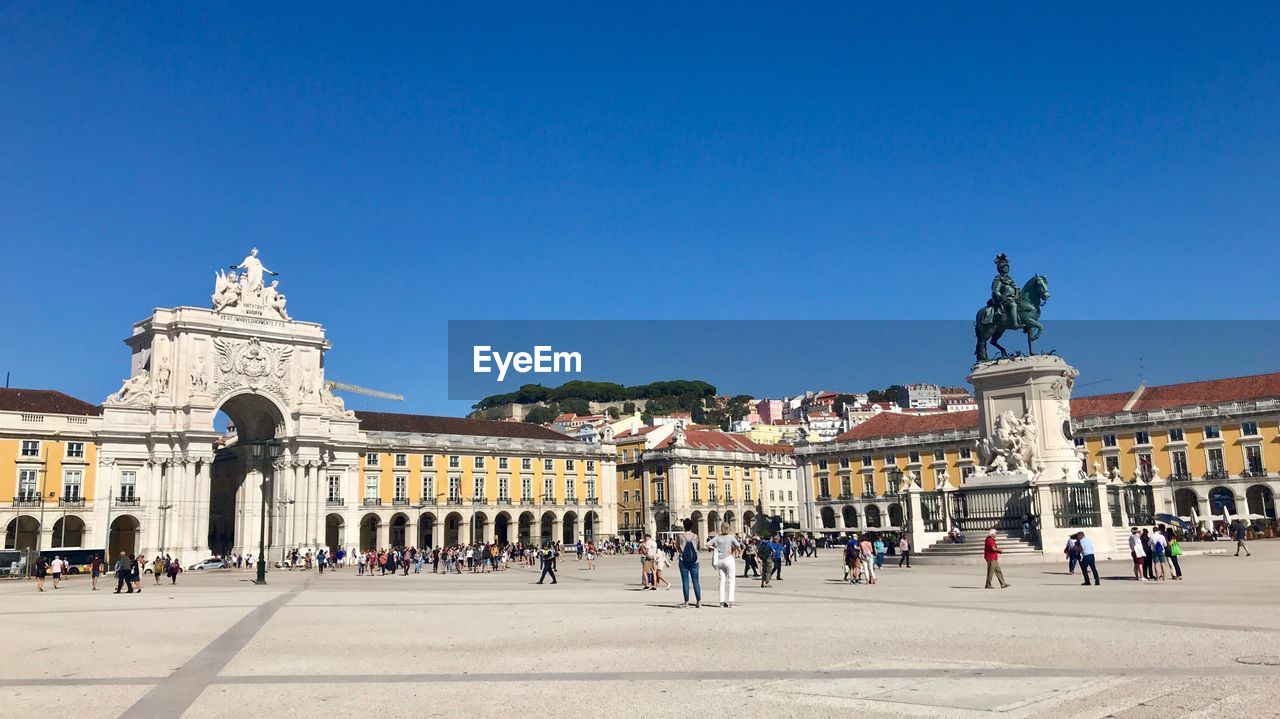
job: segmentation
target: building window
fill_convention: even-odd
[[[379,498],[379,485],[380,483],[379,476],[375,474],[367,474],[365,480],[365,499]]]
[[[1105,467],[1108,474],[1119,469],[1119,458],[1113,455],[1105,457]]]
[[[565,477],[565,497],[567,502],[571,502],[576,501],[576,481],[571,477]]]
[[[944,450],[939,449],[933,451],[933,457],[935,461],[945,461],[945,454]]]
[[[131,470],[121,471],[120,480],[119,497],[122,499],[132,499],[136,497],[136,471]]]
[[[456,455],[450,455],[448,462],[448,469],[460,469],[460,457]]]
[[[596,464],[594,460],[586,460],[586,472],[590,473],[595,472],[595,464]]]
[[[407,501],[407,477],[403,475],[396,475],[394,478],[394,500],[402,502]]]
[[[747,479],[751,478],[752,474],[752,467],[743,467],[743,477]]]
[[[744,492],[744,501],[748,504],[752,502],[752,484],[749,482],[745,482],[743,486]]]
[[[895,454],[891,453],[884,454],[884,463],[887,465],[892,465],[896,464],[896,458]]]
[[[33,469],[19,469],[18,496],[20,501],[32,501],[36,499],[37,495],[37,470]]]
[[[864,495],[869,497],[875,495],[874,482],[872,478],[866,478],[864,481]]]
[[[1180,428],[1170,428],[1168,431],[1168,440],[1171,442],[1184,442],[1184,431]]]
[[[962,468],[961,473],[962,481],[966,480],[972,476],[975,472],[975,468],[971,466],[967,466]]]
[[[1073,439],[1074,445],[1077,447],[1085,447],[1086,442],[1084,436],[1074,436]]]
[[[507,457],[499,457],[498,460],[498,470],[509,470],[509,461]]]
[[[714,465],[707,465],[707,477],[716,477],[716,469]],[[822,461],[823,468],[825,468],[825,461]]]
[[[522,477],[521,484],[521,494],[522,500],[532,500],[532,477]]]
[[[630,499],[630,495],[629,491],[625,490],[622,493],[621,501],[623,505],[629,504]]]
[[[724,487],[724,498],[727,503],[734,503],[733,488],[731,483],[726,483]]]
[[[914,464],[918,464],[920,461],[920,453],[917,451],[910,451],[909,454],[909,463]]]
[[[592,502],[596,501],[596,484],[594,479],[586,479],[585,484],[586,498],[588,502]]]
[[[434,468],[434,455],[423,455],[422,460],[422,468]]]
[[[1150,453],[1138,453],[1138,472],[1140,477],[1145,481],[1150,481],[1153,475],[1152,470],[1152,459]]]
[[[1258,426],[1257,422],[1251,421],[1246,421],[1241,424],[1241,433],[1245,436],[1258,436],[1259,434]]]
[[[665,503],[664,486],[665,482],[659,481],[654,482],[654,501],[658,503]]]
[[[370,453],[366,455],[366,467],[378,467],[380,460],[380,455],[374,453]]]
[[[484,476],[475,476],[473,479],[473,498],[477,500],[484,500]]]
[[[521,468],[526,471],[530,471],[532,467],[532,462],[531,458],[522,458],[521,463]]]
[[[727,479],[731,476],[731,466],[724,466],[722,476]]]
[[[959,448],[959,457],[962,459],[970,459],[972,455],[972,449],[967,446]]]
[[[1223,454],[1221,448],[1212,448],[1207,451],[1207,456],[1210,474],[1216,476],[1225,476],[1225,465],[1223,459]]]
[[[1172,476],[1176,478],[1185,478],[1189,475],[1186,452],[1178,450],[1171,453],[1172,472]]]
[[[818,462],[818,470],[823,471],[828,469],[828,465],[827,460],[821,458]]]
[[[545,477],[544,480],[543,497],[543,501],[548,502],[555,502],[554,487],[554,479],[551,477]]]
[[[849,468],[850,464],[848,457],[843,457],[839,460],[840,462],[840,466],[842,469]]]
[[[1247,445],[1245,449],[1246,466],[1250,474],[1254,476],[1261,476],[1264,474],[1261,450],[1261,447],[1257,445]]]
[[[451,476],[449,479],[449,486],[448,501],[454,503],[461,503],[461,478],[457,476]]]
[[[83,475],[82,470],[77,469],[75,470],[64,470],[63,492],[62,497],[68,499],[79,499],[81,496],[82,479]]]
[[[435,495],[433,477],[427,476],[422,478],[422,500],[425,502],[434,502],[436,498]]]
[[[485,470],[485,458],[482,456],[477,456],[473,458],[473,469],[480,470]]]
[[[700,502],[700,489],[701,483],[696,481],[692,483],[691,496],[692,501],[696,502]]]
[[[1204,432],[1206,439],[1221,439],[1221,430],[1220,425],[1214,424],[1205,427]]]
[[[1135,431],[1135,443],[1139,445],[1150,445],[1150,436],[1148,431]]]
[[[544,471],[554,471],[554,466],[552,459],[544,459],[543,468],[544,466]]]
[[[36,440],[23,440],[21,443],[20,456],[25,457],[38,457],[40,454],[40,442]]]
[[[71,458],[84,458],[84,442],[68,442],[66,445],[66,457]]]
[[[1105,434],[1102,437],[1103,445],[1104,447],[1113,448],[1118,446],[1116,434]]]
[[[841,497],[844,498],[851,496],[852,492],[851,486],[852,486],[850,478],[846,477],[841,477]]]
[[[341,499],[341,475],[332,474],[327,477],[328,487],[328,493],[327,500],[334,501]]]
[[[394,462],[397,468],[407,467],[407,454],[396,454]]]
[[[572,472],[576,471],[576,461],[572,459],[565,459],[565,472]]]
[[[509,501],[510,498],[509,493],[509,478],[504,476],[505,477],[499,477],[498,484],[498,499],[501,501]]]
[[[693,477],[699,476],[700,472],[699,465],[693,464],[695,465],[691,465],[690,472]]]

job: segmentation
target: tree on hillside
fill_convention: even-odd
[[[524,422],[535,424],[547,424],[554,420],[559,413],[556,408],[539,406],[528,411],[525,415]]]

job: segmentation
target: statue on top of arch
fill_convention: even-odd
[[[215,291],[211,297],[213,309],[219,313],[229,308],[253,308],[273,313],[281,319],[286,320],[291,319],[285,309],[287,301],[285,295],[279,291],[279,281],[274,279],[268,286],[264,282],[264,275],[277,276],[279,274],[266,268],[258,257],[259,250],[255,247],[239,264],[229,266],[230,272],[219,270],[215,277]]]

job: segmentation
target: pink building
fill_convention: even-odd
[[[778,399],[765,399],[759,401],[755,407],[755,413],[759,415],[759,421],[766,424],[774,424],[783,421],[783,410],[784,404],[782,400]]]

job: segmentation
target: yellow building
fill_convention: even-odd
[[[1072,426],[1083,474],[1112,481],[1159,487],[1169,498],[1166,506],[1157,498],[1134,518],[1143,519],[1165,510],[1189,517],[1193,509],[1202,518],[1223,513],[1275,518],[1274,493],[1280,486],[1280,377],[1280,373],[1139,388],[1131,392],[1074,398],[1071,402]],[[796,455],[804,476],[806,529],[829,532],[902,526],[904,514],[899,493],[908,477],[917,477],[923,490],[931,492],[947,484],[957,488],[974,472],[978,413],[970,411],[939,414],[880,413],[841,435],[834,442],[797,447]]]

